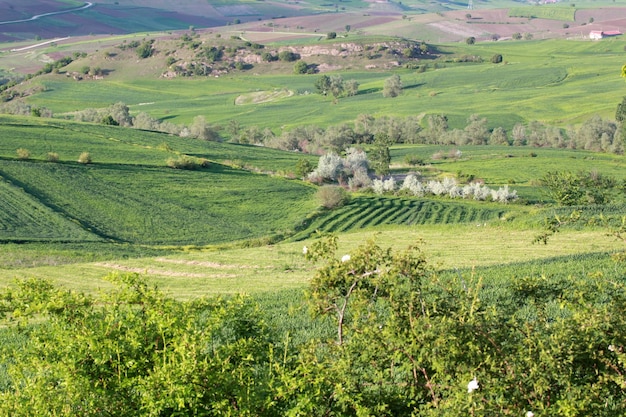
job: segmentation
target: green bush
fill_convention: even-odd
[[[168,167],[175,169],[193,170],[201,168],[205,168],[209,166],[209,161],[205,159],[201,158],[192,157],[187,155],[183,155],[176,158],[169,158],[166,162]]]
[[[350,197],[346,190],[340,186],[334,185],[326,185],[319,188],[316,195],[321,204],[324,208],[331,209],[339,208],[349,202]]]

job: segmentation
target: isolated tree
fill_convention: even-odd
[[[313,166],[309,159],[303,158],[301,158],[297,161],[295,169],[295,173],[298,177],[303,179],[306,178],[309,173],[313,171]]]
[[[144,59],[150,57],[153,53],[153,40],[149,40],[151,41],[145,41],[143,42],[137,47],[136,52],[138,57]]]
[[[297,60],[300,59],[300,55],[296,53],[288,50],[284,50],[280,52],[279,51],[278,57],[280,61],[288,62],[292,62]]]
[[[492,56],[491,61],[493,63],[501,63],[503,60],[503,56],[500,54],[496,54]]]
[[[308,64],[304,61],[299,60],[299,61],[294,64],[293,72],[297,75],[303,74],[307,74],[309,72],[309,68]]]
[[[350,32],[351,28],[351,25],[345,25],[345,30],[346,32]]]
[[[396,97],[400,95],[402,91],[403,85],[402,87],[402,82],[400,76],[396,74],[386,79],[384,83],[383,92],[383,97]]]
[[[324,185],[317,190],[316,196],[321,206],[327,209],[334,209],[343,206],[351,200],[349,195],[343,187],[336,185]]]
[[[359,83],[356,80],[352,79],[344,82],[344,92],[346,96],[354,96],[358,94]]]
[[[512,39],[517,40],[521,40],[522,38],[522,34],[518,32],[516,32],[511,35]]]
[[[335,39],[337,37],[337,33],[335,32],[328,32],[326,36],[327,39]]]
[[[321,75],[316,81],[314,85],[317,92],[323,95],[327,95],[330,89],[331,85],[331,81],[330,77],[326,75]]]
[[[466,43],[466,44],[470,45],[474,45],[476,42],[476,38],[472,36],[465,39]]]
[[[339,98],[343,93],[344,91],[344,83],[343,78],[339,75],[333,75],[330,77],[330,81],[329,90],[335,99]]]

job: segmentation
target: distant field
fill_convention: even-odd
[[[182,153],[204,158],[221,164],[245,166],[254,170],[266,172],[293,172],[297,162],[302,156],[316,162],[316,156],[306,156],[265,148],[253,146],[191,140],[168,134],[82,123],[75,123],[50,119],[29,118],[0,115],[0,128],[3,138],[0,142],[0,157],[17,158],[17,148],[24,148],[30,151],[31,158],[37,160],[46,160],[48,152],[57,153],[60,161],[75,163],[81,152],[89,152],[96,163],[135,165],[164,167],[168,158],[175,157]]]
[[[508,14],[512,17],[517,17],[538,18],[559,20],[568,21],[574,21],[575,19],[576,7],[554,7],[550,6],[538,7],[529,6],[527,7],[514,7],[510,8]]]
[[[346,79],[356,79],[360,85],[360,93],[354,97],[342,98],[335,105],[328,99],[312,93],[318,75],[253,75],[254,70],[222,77],[166,80],[135,76],[115,71],[104,80],[76,82],[59,75],[36,80],[46,90],[29,98],[29,103],[48,107],[56,113],[65,113],[87,107],[103,107],[122,100],[135,112],[144,111],[176,123],[188,123],[197,115],[204,115],[210,123],[225,125],[231,120],[238,120],[243,126],[254,125],[275,130],[305,124],[329,125],[353,120],[360,114],[405,116],[435,113],[448,115],[451,127],[463,127],[470,114],[478,114],[488,119],[490,127],[500,126],[510,130],[515,123],[535,120],[563,127],[577,124],[597,114],[611,119],[623,95],[623,81],[619,76],[619,69],[623,65],[622,44],[617,40],[590,42],[548,40],[528,42],[492,42],[473,45],[455,45],[439,46],[443,53],[450,56],[449,62],[439,63],[436,70],[433,62],[423,61],[429,67],[425,72],[397,69],[404,86],[402,95],[394,99],[383,99],[381,93],[384,82],[393,72],[346,68],[336,72]],[[295,95],[248,106],[236,106],[237,97],[259,91],[292,90]],[[481,56],[484,63],[459,63],[454,60],[464,56]],[[503,54],[504,64],[494,65],[490,61],[493,54]],[[151,58],[146,65],[164,65],[161,59]],[[306,61],[315,62],[316,58],[312,57]]]

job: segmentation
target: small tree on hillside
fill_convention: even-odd
[[[396,74],[386,79],[384,83],[383,92],[383,97],[396,97],[400,95],[402,91],[403,85],[402,87],[402,82],[400,76]]]
[[[303,61],[300,60],[294,64],[293,72],[297,75],[303,74],[307,74],[309,71],[309,67],[307,63]]]
[[[137,47],[136,52],[137,53],[138,57],[144,59],[150,57],[153,53],[153,42],[152,40],[150,41],[145,41],[140,45]]]

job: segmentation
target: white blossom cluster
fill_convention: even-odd
[[[471,199],[483,201],[490,197],[491,200],[503,203],[507,203],[518,198],[516,190],[509,190],[508,184],[495,190],[476,182],[465,185],[459,185],[455,179],[450,177],[445,177],[442,181],[432,180],[425,182],[420,181],[417,175],[413,174],[409,174],[400,187],[400,190],[407,190],[411,195],[422,197],[428,194],[438,196],[446,196],[450,198],[458,198]],[[395,179],[391,178],[387,180],[374,180],[372,184],[373,191],[378,194],[382,194],[395,191],[396,187]]]

